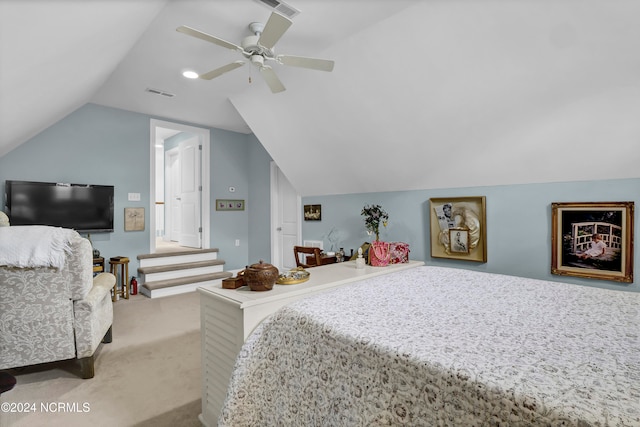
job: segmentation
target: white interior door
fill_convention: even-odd
[[[197,248],[201,248],[201,233],[200,214],[201,192],[202,187],[200,181],[201,153],[198,136],[179,142],[180,182],[180,229],[179,244],[183,246]]]
[[[276,165],[272,162],[272,228],[274,231],[272,234],[272,264],[276,265],[282,272],[297,267],[293,253],[293,246],[298,245],[301,240],[301,225],[300,221],[301,215],[301,199],[294,188],[286,177]]]
[[[164,239],[177,242],[180,237],[180,201],[181,197],[180,190],[180,165],[178,148],[166,151],[166,165],[165,169],[166,173],[165,192],[166,190],[165,201],[166,210],[165,213],[165,227],[168,239]]]
[[[158,149],[158,145],[164,146],[165,139],[177,133],[184,132],[197,136],[200,145],[198,166],[200,171],[200,177],[196,180],[199,182],[200,194],[198,199],[200,206],[200,211],[198,220],[200,232],[200,248],[210,248],[210,180],[210,163],[211,159],[210,140],[210,130],[208,129],[154,119],[150,119],[150,203],[149,210],[153,212],[159,199],[156,194],[163,186],[165,193],[164,201],[165,205],[164,231],[167,238],[170,233],[169,223],[167,222],[169,198],[169,193],[167,189],[168,184],[166,180],[169,174],[165,170],[166,163],[158,160],[158,156],[163,156],[164,148]],[[156,233],[149,233],[149,245],[150,253],[156,253]],[[163,220],[155,215],[149,215],[149,230],[156,230],[156,221]],[[174,239],[179,242],[179,235]],[[180,181],[180,175],[176,181]],[[160,167],[162,172],[157,171]]]

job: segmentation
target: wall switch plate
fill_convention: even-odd
[[[238,239],[235,240],[235,245],[236,247],[240,246],[240,240]]]
[[[140,201],[141,199],[141,194],[139,193],[128,193],[128,201]]]

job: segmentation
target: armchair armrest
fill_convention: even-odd
[[[110,273],[101,273],[93,278],[93,285],[89,293],[81,300],[74,301],[76,309],[91,311],[101,302],[105,295],[110,293],[116,282],[116,277]]]
[[[93,285],[90,291],[83,299],[74,301],[74,317],[76,348],[76,354],[78,359],[91,357],[101,341],[110,330],[113,320],[113,310],[110,292],[116,282],[115,276],[110,273],[100,273],[93,280]],[[83,373],[83,375],[89,375],[92,369],[87,369],[87,374]]]

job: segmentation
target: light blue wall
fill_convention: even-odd
[[[329,237],[336,237],[336,247],[356,250],[364,241],[369,241],[360,212],[365,204],[380,204],[389,213],[389,226],[381,231],[381,240],[406,242],[410,244],[412,259],[423,260],[428,264],[468,269],[580,284],[607,288],[640,291],[637,280],[632,284],[622,284],[614,282],[554,275],[550,274],[551,258],[551,202],[618,201],[634,201],[636,205],[640,199],[640,179],[501,186],[343,195],[303,198],[303,204],[322,204],[322,221],[303,221],[302,234],[304,239],[323,240],[325,249],[330,251]],[[435,258],[430,258],[429,197],[460,197],[464,196],[486,196],[487,209],[487,263],[481,263]],[[640,252],[635,250],[634,265],[639,266]],[[637,211],[633,223],[639,221]]]
[[[149,238],[150,168],[150,118],[167,119],[91,104],[87,104],[23,144],[0,159],[0,189],[4,195],[5,179],[115,185],[115,209],[114,233],[91,234],[94,245],[106,258],[121,255],[131,257],[130,275],[134,275],[137,268],[136,256],[149,252]],[[248,225],[249,212],[215,212],[215,198],[230,198],[247,199],[250,193],[249,182],[269,181],[269,175],[254,176],[266,167],[268,172],[270,158],[266,157],[256,158],[255,162],[267,162],[261,169],[257,163],[253,169],[248,167],[249,152],[263,149],[252,147],[259,142],[253,136],[211,128],[211,246],[220,248],[220,257],[226,261],[225,269],[242,268],[248,263],[248,248],[251,244]],[[139,232],[124,232],[124,207],[144,207],[146,228]],[[257,202],[253,207],[256,211],[251,214],[257,217],[269,219],[270,207]],[[141,193],[140,202],[129,202],[126,195],[131,192]],[[231,195],[228,191],[228,186],[235,186],[237,191]],[[241,246],[235,247],[235,239],[241,239]],[[247,207],[251,209],[252,201],[246,200]]]
[[[227,261],[226,269],[243,268],[247,263],[249,240],[248,228],[249,186],[249,176],[250,171],[247,166],[248,148],[249,143],[246,135],[217,129],[213,129],[211,135],[212,144],[211,155],[211,201],[213,205],[211,211],[211,221],[212,229],[211,238],[212,246],[220,248],[220,256]],[[245,211],[215,211],[215,199],[238,199],[245,200]],[[240,246],[235,246],[235,240],[240,239]],[[234,187],[236,192],[230,192],[228,187]]]
[[[143,115],[87,104],[18,147],[0,159],[0,184],[4,190],[5,179],[115,185],[114,202],[114,233],[97,233],[90,235],[94,245],[105,258],[121,255],[131,258],[130,275],[134,275],[137,267],[135,256],[149,252],[149,230],[147,226],[144,231],[124,232],[124,207],[145,207],[145,223],[149,225],[149,118]],[[142,194],[140,202],[127,202],[127,195],[130,191]]]
[[[330,248],[329,236],[335,237],[335,247],[355,248],[368,239],[360,212],[365,204],[380,203],[390,215],[390,226],[382,231],[381,239],[408,242],[411,246],[411,257],[434,264],[618,289],[640,291],[638,283],[627,285],[603,281],[550,275],[551,202],[592,201],[638,201],[640,179],[590,182],[560,183],[358,194],[303,198],[303,204],[322,204],[322,222],[303,221],[303,239],[323,239],[326,249]],[[94,245],[106,257],[122,255],[131,257],[131,276],[137,267],[136,256],[148,252],[149,228],[139,232],[125,232],[123,218],[124,207],[145,207],[145,221],[149,225],[149,145],[150,119],[155,117],[91,104],[87,104],[6,155],[0,158],[0,190],[4,195],[4,181],[8,179],[115,185],[115,232],[91,235]],[[270,262],[270,157],[254,136],[211,128],[211,245],[220,248],[220,255],[227,263],[225,269],[241,268],[260,259]],[[430,258],[429,253],[428,200],[432,197],[481,196],[487,196],[488,263],[484,264]],[[236,212],[215,211],[215,199],[245,199],[245,211]],[[141,193],[141,202],[127,202],[128,192]],[[637,267],[640,257],[637,250],[633,262]],[[235,193],[229,193],[229,187],[236,187]],[[240,239],[240,246],[235,246],[235,239]]]
[[[257,139],[252,133],[249,137],[249,153],[247,166],[251,172],[249,176],[250,183],[249,190],[249,199],[251,204],[248,209],[249,215],[249,227],[248,229],[250,238],[249,255],[248,259],[250,264],[257,262],[261,259],[267,262],[271,262],[271,237],[270,232],[271,228],[270,207],[270,166],[272,159]]]

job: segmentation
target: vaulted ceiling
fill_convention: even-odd
[[[334,59],[333,73],[273,65],[287,91],[271,94],[255,66],[247,65],[209,81],[184,79],[181,74],[186,68],[202,73],[243,58],[239,53],[175,31],[184,24],[237,44],[250,33],[248,23],[266,21],[272,12],[257,0],[0,0],[0,157],[86,103],[95,103],[169,119],[254,134],[302,195],[308,195],[639,177],[640,147],[640,2],[633,0],[393,0],[291,0],[286,2],[302,11],[276,45],[277,53]],[[174,97],[149,94],[149,88],[171,93]]]

